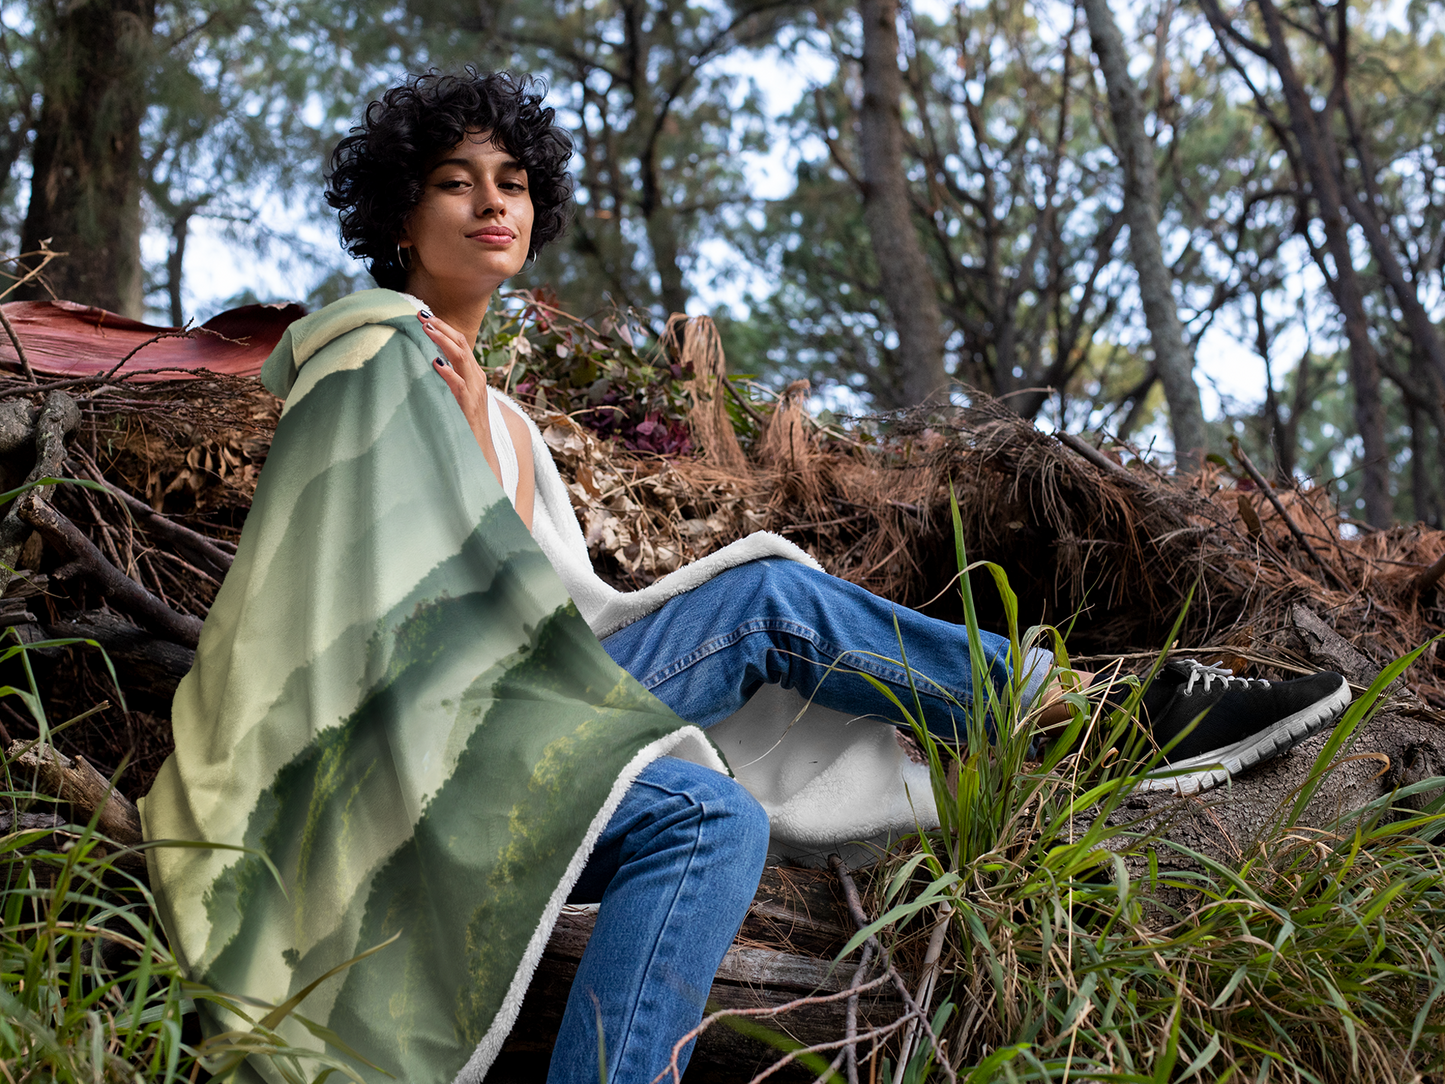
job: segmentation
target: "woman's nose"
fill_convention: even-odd
[[[490,210],[498,215],[505,214],[506,204],[502,193],[495,183],[488,181],[478,185],[476,189],[478,196],[476,203],[476,213],[481,216]]]

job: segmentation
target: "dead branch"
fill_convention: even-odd
[[[957,1084],[957,1076],[928,1020],[913,997],[902,977],[877,944],[876,937],[869,936],[868,940],[874,942],[887,970],[887,977],[891,978],[902,999],[908,1014],[916,1018],[920,1027],[929,1038],[939,1066],[944,1072],[951,1084]],[[862,906],[860,895],[841,856],[834,854],[829,857],[829,865],[835,872],[843,887],[849,910],[860,931],[866,929],[870,922]]]
[[[61,572],[82,573],[88,576],[108,599],[137,620],[142,627],[172,641],[195,649],[203,622],[198,618],[178,613],[114,566],[88,537],[32,490],[17,500],[15,510],[22,519],[41,533],[47,543],[73,560],[55,573],[55,579],[65,579]]]
[[[14,256],[0,258],[0,263],[13,263],[26,271],[23,275],[15,276],[5,272],[5,276],[13,279],[10,285],[0,292],[0,301],[39,276],[53,259],[67,256],[68,252],[57,252],[49,249],[47,239],[41,241],[39,249]],[[41,260],[33,267],[27,269],[21,261],[38,256]]]
[[[10,321],[3,311],[3,306],[0,306],[0,322],[14,349],[25,376],[34,384],[38,384],[38,380],[34,373],[22,344]]]
[[[44,743],[16,741],[6,751],[12,770],[18,769],[32,774],[35,788],[75,807],[78,821],[87,821],[99,811],[96,823],[98,830],[112,841],[126,847],[138,846],[142,840],[142,826],[137,808],[81,756],[70,759]]]
[[[110,654],[114,663],[123,664],[126,675],[160,698],[167,700],[194,663],[194,651],[168,639],[159,638],[107,611],[82,611],[68,615],[64,620],[43,622],[42,629],[48,637],[93,640]]]
[[[1259,489],[1264,493],[1292,534],[1312,560],[1339,589],[1347,592],[1352,590],[1319,555],[1277,497],[1272,487],[1255,466],[1241,447],[1238,437],[1231,437],[1230,441],[1232,452],[1236,459],[1244,468]]]
[[[1060,430],[1053,435],[1063,444],[1114,478],[1136,487],[1141,487],[1146,484],[1126,468],[1108,457],[1081,438],[1073,434]]]
[[[1442,575],[1445,575],[1445,552],[1429,567],[1420,572],[1411,582],[1411,589],[1418,594],[1422,594],[1441,579]]]
[[[674,1046],[669,1065],[652,1080],[651,1084],[658,1084],[670,1073],[675,1084],[681,1084],[681,1070],[678,1064],[682,1049],[720,1020],[731,1017],[748,1018],[774,1016],[807,1006],[814,1006],[840,1001],[877,988],[892,981],[892,976],[886,973],[857,987],[852,987],[826,995],[812,995],[795,999],[780,1005],[721,1010],[709,1015],[695,1028],[680,1038]],[[843,1040],[818,1045],[818,1049],[835,1049]],[[899,1026],[910,1017],[906,1014],[889,1027]]]

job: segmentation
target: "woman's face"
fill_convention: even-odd
[[[441,157],[426,176],[422,198],[409,217],[398,242],[410,265],[406,289],[435,305],[489,297],[503,281],[520,271],[528,255],[533,214],[526,170],[506,151],[490,142],[489,133],[472,133]]]

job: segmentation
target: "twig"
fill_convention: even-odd
[[[3,306],[0,306],[0,322],[11,342],[23,371],[32,384],[38,384],[38,380],[33,371],[19,338],[7,316],[3,313]]]
[[[831,994],[806,996],[777,1006],[742,1009],[731,1009],[721,1010],[708,1016],[695,1028],[683,1036],[675,1043],[669,1065],[652,1080],[651,1084],[657,1084],[671,1072],[675,1084],[681,1084],[681,1070],[677,1063],[683,1048],[693,1041],[717,1021],[729,1017],[757,1017],[779,1015],[804,1006],[813,1006],[835,1002],[875,988],[891,981],[890,974],[885,974],[856,988],[848,988]],[[832,1049],[837,1044],[830,1044],[827,1048]]]
[[[78,449],[73,449],[83,461],[86,472],[96,481],[103,485],[152,532],[177,544],[191,553],[193,557],[202,557],[222,573],[229,571],[234,557],[217,547],[213,540],[170,519],[141,500],[107,480],[89,455]]]
[[[1126,481],[1134,487],[1142,487],[1146,484],[1126,468],[1110,459],[1083,439],[1060,429],[1053,434],[1059,441],[1094,465],[1122,481]]]
[[[817,1053],[841,1048],[846,1052],[848,1039],[840,1039],[822,1042],[793,1050],[750,1080],[747,1084],[759,1084],[768,1077],[780,1071],[796,1059],[806,1054]],[[906,1013],[898,1019],[855,1038],[854,1043],[866,1040],[876,1041],[899,1030],[913,1019],[912,1013]],[[829,1076],[835,1070],[830,1067]]]
[[[186,561],[177,554],[160,547],[153,547],[150,552],[179,566],[186,571],[216,586],[220,587],[220,581],[205,571]]]
[[[1237,437],[1230,437],[1231,449],[1236,459],[1244,468],[1259,489],[1264,493],[1293,535],[1309,556],[1338,588],[1348,593],[1353,591],[1322,559],[1284,507],[1268,482],[1254,465],[1242,448]]]
[[[739,406],[760,426],[766,426],[766,420],[737,389],[731,380],[724,377],[722,382],[725,388]]]
[[[182,328],[162,331],[136,346],[130,351],[111,369],[104,374],[100,379],[102,383],[107,382],[130,360],[146,347],[167,338],[190,338],[191,330],[188,322],[186,326]]]
[[[896,1084],[901,1084],[913,1051],[917,1022],[927,1023],[927,1016],[936,980],[943,943],[953,910],[951,906],[945,903],[939,908],[940,916],[932,932],[924,960],[924,976],[920,984],[917,998],[920,1014],[916,1021],[910,1024],[900,1051],[894,1079]]]
[[[35,267],[26,269],[23,276],[16,277],[14,281],[0,293],[0,301],[39,276],[53,259],[69,255],[65,252],[55,252],[49,249],[46,242],[42,240],[40,248],[34,251],[0,259],[0,263],[15,263],[18,267],[24,268],[20,261],[32,256],[40,256],[41,260]]]
[[[928,1020],[924,1017],[902,977],[883,953],[874,936],[867,939],[873,942],[884,961],[888,977],[892,979],[907,1010],[918,1018],[920,1025],[929,1038],[939,1066],[944,1072],[951,1084],[957,1084],[957,1076]],[[843,888],[849,911],[860,931],[866,928],[870,922],[862,906],[859,893],[844,862],[838,854],[829,856],[829,865],[835,872]]]
[[[858,996],[856,992],[848,1000],[845,1012],[845,1033],[847,1044],[842,1053],[845,1059],[848,1084],[858,1084],[857,1051],[857,1022]],[[871,965],[874,954],[874,948],[872,943],[865,944],[859,967],[855,973],[851,985],[856,987]]]

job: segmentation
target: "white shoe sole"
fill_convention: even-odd
[[[1163,766],[1157,770],[1183,774],[1145,777],[1136,788],[1141,791],[1170,792],[1186,797],[1220,785],[1236,774],[1285,752],[1336,720],[1353,700],[1348,681],[1343,681],[1334,693],[1256,733],[1232,745]]]

